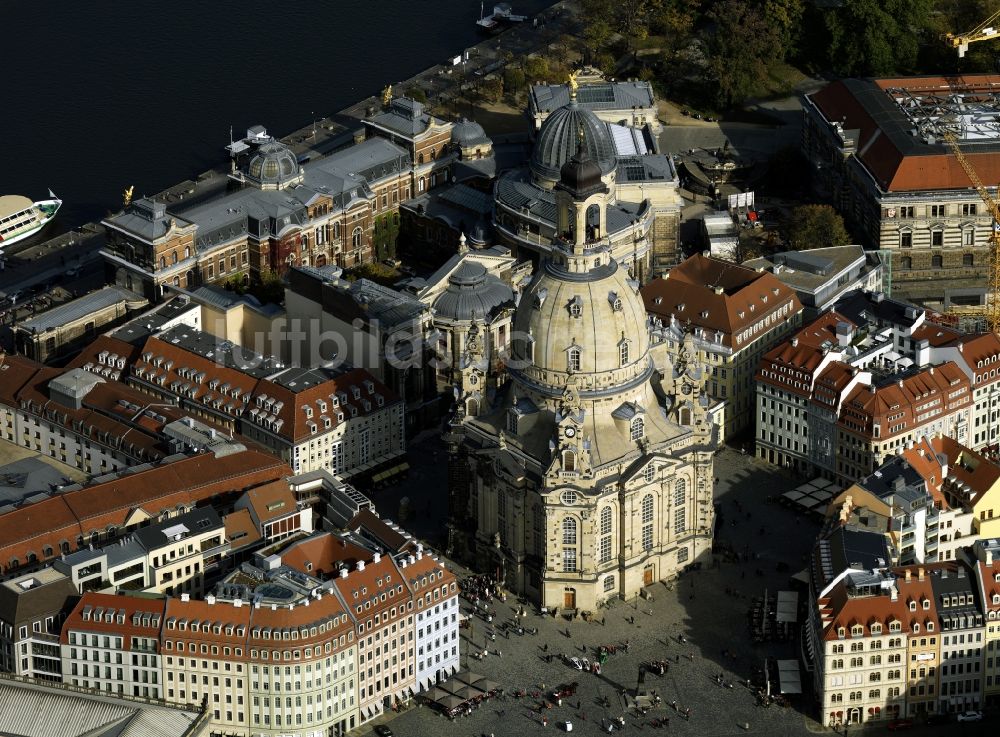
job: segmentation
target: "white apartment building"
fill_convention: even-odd
[[[447,678],[459,669],[460,655],[459,651],[458,628],[459,604],[454,576],[441,567],[429,556],[425,556],[418,544],[416,555],[407,557],[407,565],[403,572],[416,600],[416,657],[417,661],[416,682],[420,690],[428,689]]]
[[[60,640],[63,679],[65,683],[121,695],[140,696],[148,698],[164,698],[159,638],[166,603],[162,600],[91,594],[83,605],[76,608],[66,620]]]

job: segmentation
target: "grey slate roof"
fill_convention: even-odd
[[[166,212],[166,205],[146,197],[133,202],[129,207],[122,212],[105,219],[103,222],[117,228],[136,234],[149,241],[153,241],[168,233],[170,220],[174,220],[180,225],[187,225],[186,221]]]
[[[21,328],[30,332],[42,332],[50,328],[62,327],[68,324],[76,322],[98,311],[119,303],[128,303],[130,309],[137,309],[146,304],[146,300],[127,290],[114,286],[108,286],[48,310],[20,323]]]
[[[133,532],[132,536],[145,550],[149,551],[167,544],[170,540],[163,531],[183,525],[192,534],[202,533],[208,530],[223,528],[223,522],[213,507],[201,507],[181,515],[170,518],[158,524],[140,528]],[[114,546],[109,549],[109,563],[111,550]]]
[[[417,101],[406,97],[402,97],[393,99],[388,110],[376,114],[367,120],[380,126],[410,138],[418,136],[428,128],[432,119],[430,115],[424,111],[423,105]]]
[[[15,503],[29,497],[38,492],[48,492],[53,490],[55,486],[70,483],[57,469],[35,457],[29,457],[13,462],[0,467],[0,504]]]
[[[201,715],[192,707],[167,707],[116,699],[109,694],[89,693],[73,693],[39,683],[26,683],[1,681],[0,689],[0,734],[16,737],[183,737]]]
[[[618,181],[624,182],[673,181],[677,180],[677,172],[671,157],[664,154],[649,154],[640,156],[618,157],[617,172]]]
[[[858,325],[865,325],[870,318],[904,326],[912,327],[922,312],[920,308],[905,302],[899,301],[885,297],[878,293],[868,292],[859,289],[848,292],[839,299],[832,309]]]
[[[445,291],[437,297],[433,304],[436,314],[441,317],[456,320],[484,320],[491,317],[504,307],[514,307],[514,292],[497,277],[488,273],[482,264],[473,261],[465,260],[449,277],[449,284]]]
[[[478,145],[489,145],[493,142],[486,134],[484,128],[478,123],[464,118],[453,125],[451,136],[451,140],[455,143],[466,148]]]
[[[590,110],[630,110],[634,107],[648,108],[654,105],[654,97],[650,83],[642,81],[618,81],[593,84],[582,84],[577,91],[577,101],[579,105]],[[551,85],[547,84],[531,85],[530,92],[533,105],[539,111],[553,111],[570,103],[569,89],[566,84]]]
[[[12,577],[0,584],[0,620],[13,624],[25,623],[61,611],[66,604],[68,598],[79,594],[70,578],[49,568],[33,573]],[[24,590],[20,582],[31,579],[36,582],[34,586]],[[0,725],[7,726],[3,721],[0,711]],[[0,698],[0,710],[3,702]]]
[[[356,303],[368,305],[367,311],[370,316],[378,319],[382,324],[391,326],[400,324],[414,319],[422,313],[426,308],[420,301],[408,295],[380,285],[367,279],[359,279],[350,285],[349,292]]]

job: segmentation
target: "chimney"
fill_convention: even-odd
[[[918,567],[917,571],[918,577],[918,581],[924,581],[925,576],[925,572],[923,567],[921,566],[922,567]]]
[[[208,594],[205,598],[206,603],[210,605],[214,605],[216,603],[216,599],[214,595],[210,594]]]
[[[365,562],[363,560],[359,560],[357,563],[357,571],[364,571],[365,566]]]
[[[714,294],[718,295],[722,295],[724,292],[724,288],[721,286],[715,286],[713,289]]]
[[[911,571],[910,569],[906,569],[905,574],[905,582],[909,583],[911,580]]]
[[[348,570],[346,567],[340,569],[340,578],[345,579],[348,577]]]
[[[377,564],[379,563],[381,558],[381,554],[379,552],[375,552],[374,554],[373,552],[373,564]]]
[[[182,593],[180,598],[182,602],[189,602],[190,600],[190,594],[186,593]]]
[[[960,565],[958,568],[957,573],[957,577],[961,579],[961,578],[965,578],[965,572],[964,568]]]
[[[242,600],[237,598],[233,600],[232,605],[233,603],[234,608],[241,608],[243,604]]]
[[[792,348],[793,347],[797,347],[798,343],[798,339],[797,337],[793,337],[791,341]]]
[[[414,555],[410,554],[408,557],[408,561],[411,565],[415,562],[415,558]]]

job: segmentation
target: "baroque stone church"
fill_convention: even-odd
[[[713,454],[717,443],[702,386],[707,373],[690,344],[665,377],[656,373],[649,353],[650,327],[636,283],[611,255],[606,236],[604,200],[609,193],[599,165],[583,146],[564,164],[555,187],[558,233],[516,308],[510,349],[502,375],[491,375],[478,330],[472,330],[465,343],[455,392],[456,408],[450,431],[450,551],[542,606],[563,611],[593,610],[610,597],[633,598],[644,587],[669,577],[711,552],[713,526]]]

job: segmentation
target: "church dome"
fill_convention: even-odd
[[[476,320],[487,321],[492,317],[498,308],[513,305],[514,298],[513,291],[497,277],[489,274],[483,265],[474,261],[466,260],[450,275],[448,288],[434,301],[433,308],[437,317],[460,321]]]
[[[246,178],[252,182],[263,188],[280,189],[288,185],[298,183],[301,179],[300,169],[296,157],[286,145],[272,139],[260,145],[250,159],[245,169]]]
[[[614,144],[606,126],[593,112],[581,107],[574,101],[550,114],[542,125],[537,137],[530,161],[530,169],[537,177],[554,182],[559,180],[562,167],[572,159],[582,141],[585,150],[600,168],[601,175],[608,175],[614,170],[617,162]]]
[[[451,134],[451,141],[461,147],[464,148],[479,146],[491,145],[492,141],[486,134],[482,126],[476,122],[464,119],[454,124]]]
[[[556,254],[545,259],[532,282],[522,295],[514,320],[513,335],[519,336],[514,345],[511,373],[517,382],[551,396],[559,394],[572,379],[579,390],[601,392],[625,387],[648,379],[650,369],[647,318],[643,303],[627,273],[603,248],[581,255]]]

